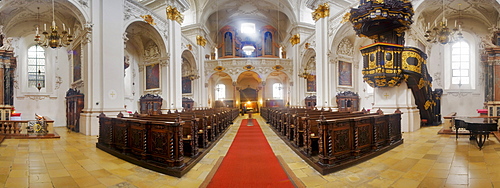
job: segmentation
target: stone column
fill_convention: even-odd
[[[376,112],[379,108],[385,113],[394,113],[398,109],[403,112],[401,122],[401,132],[412,132],[420,129],[420,115],[419,110],[416,105],[414,97],[412,91],[407,86],[406,82],[402,82],[400,86],[394,87],[382,87],[374,88],[374,104],[372,113]]]
[[[332,87],[336,87],[330,81],[330,76],[331,74],[328,53],[329,46],[328,45],[328,27],[329,7],[328,2],[324,4],[318,5],[317,9],[313,13],[313,19],[316,20],[316,27],[315,31],[316,43],[316,89],[317,103],[316,107],[319,109],[333,106],[329,103],[333,103],[329,98],[331,92],[335,92]]]
[[[184,11],[187,7],[182,7],[182,2],[180,3],[177,1],[169,1],[166,9],[167,23],[167,30],[168,42],[166,47],[167,51],[170,55],[168,60],[169,62],[168,67],[162,68],[162,72],[164,71],[167,73],[162,73],[163,76],[167,76],[167,79],[161,79],[167,83],[162,84],[163,95],[164,97],[163,109],[168,109],[174,111],[182,111],[182,61],[181,57],[182,51],[181,45],[182,45],[181,37],[182,39],[181,26],[183,20],[183,16],[180,11]]]
[[[304,106],[304,103],[301,103],[301,102],[305,96],[304,96],[306,89],[304,86],[305,82],[302,78],[298,76],[302,71],[301,69],[300,71],[301,66],[301,62],[300,49],[300,45],[294,44],[292,42],[291,52],[293,69],[291,77],[290,90],[292,94],[291,96],[290,94],[290,106]]]
[[[121,112],[125,111],[124,104],[123,60],[124,54],[124,45],[122,37],[123,33],[124,17],[124,9],[116,7],[124,7],[124,0],[108,0],[104,1],[98,0],[92,0],[91,4],[92,23],[85,24],[84,29],[86,33],[83,49],[89,53],[84,59],[84,70],[82,70],[85,99],[85,107],[81,116],[80,132],[86,135],[99,135],[99,121],[97,117],[101,112],[107,115],[105,116],[115,117]]]
[[[197,107],[208,107],[208,88],[205,87],[204,81],[207,79],[205,74],[205,68],[204,64],[205,58],[205,51],[206,53],[205,47],[207,43],[206,38],[200,35],[200,37],[197,37],[198,50],[197,57],[195,57],[197,60],[196,64],[199,78],[192,81],[194,85],[193,90],[194,96],[197,103]],[[202,28],[198,29],[202,32],[204,32]]]

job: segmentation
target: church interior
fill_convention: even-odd
[[[500,187],[500,134],[497,122],[500,112],[500,1],[491,0],[190,0],[0,0],[0,100],[0,187],[217,187],[220,176],[227,187],[284,186],[305,187]],[[288,180],[279,182],[251,181],[222,175],[244,129],[256,129],[266,142],[262,148],[270,148],[272,158],[280,164]],[[246,161],[239,161],[237,166],[245,166]],[[266,162],[255,166],[272,166]]]

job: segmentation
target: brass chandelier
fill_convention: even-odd
[[[461,17],[461,10],[460,8],[461,4],[459,4],[459,10],[458,28],[457,25],[457,20],[455,20],[455,27],[454,29],[450,29],[448,25],[448,21],[445,16],[444,1],[443,2],[443,16],[442,21],[439,22],[439,24],[434,23],[432,30],[429,22],[426,27],[426,31],[424,35],[428,42],[434,42],[432,43],[438,42],[442,44],[452,43],[463,38],[462,30],[461,25],[462,24],[460,19]]]
[[[54,0],[52,0],[52,25],[50,26],[50,30],[48,33],[46,24],[44,24],[44,29],[42,33],[44,37],[42,41],[39,32],[39,28],[37,25],[36,32],[36,33],[34,41],[35,41],[41,46],[46,48],[49,47],[54,48],[52,49],[69,46],[72,41],[73,41],[73,37],[71,34],[71,29],[66,30],[65,24],[64,23],[62,24],[63,28],[61,32],[59,34],[58,28],[55,22],[54,5]]]

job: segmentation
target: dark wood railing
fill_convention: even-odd
[[[49,118],[44,116],[42,120],[0,120],[0,134],[8,138],[15,138],[32,137],[36,135],[39,136],[45,136],[54,137],[54,132],[53,127],[54,121]]]

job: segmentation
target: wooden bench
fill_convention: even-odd
[[[354,164],[380,154],[402,143],[403,141],[401,130],[401,113],[398,109],[394,114],[384,114],[380,109],[375,113],[370,113],[364,110],[360,112],[336,112],[312,110],[277,108],[261,108],[261,112],[265,114],[263,116],[270,125],[272,129],[301,157],[314,168],[324,175],[353,165]]]
[[[116,118],[106,117],[103,113],[99,117],[100,125],[98,143],[95,145],[100,149],[132,163],[160,172],[173,176],[180,177],[195,165],[211,148],[224,132],[230,124],[237,116],[237,110],[233,109],[204,109],[181,113],[177,112],[157,115],[144,115],[136,113],[133,117],[125,117],[120,113]],[[213,134],[210,133],[212,129]]]

